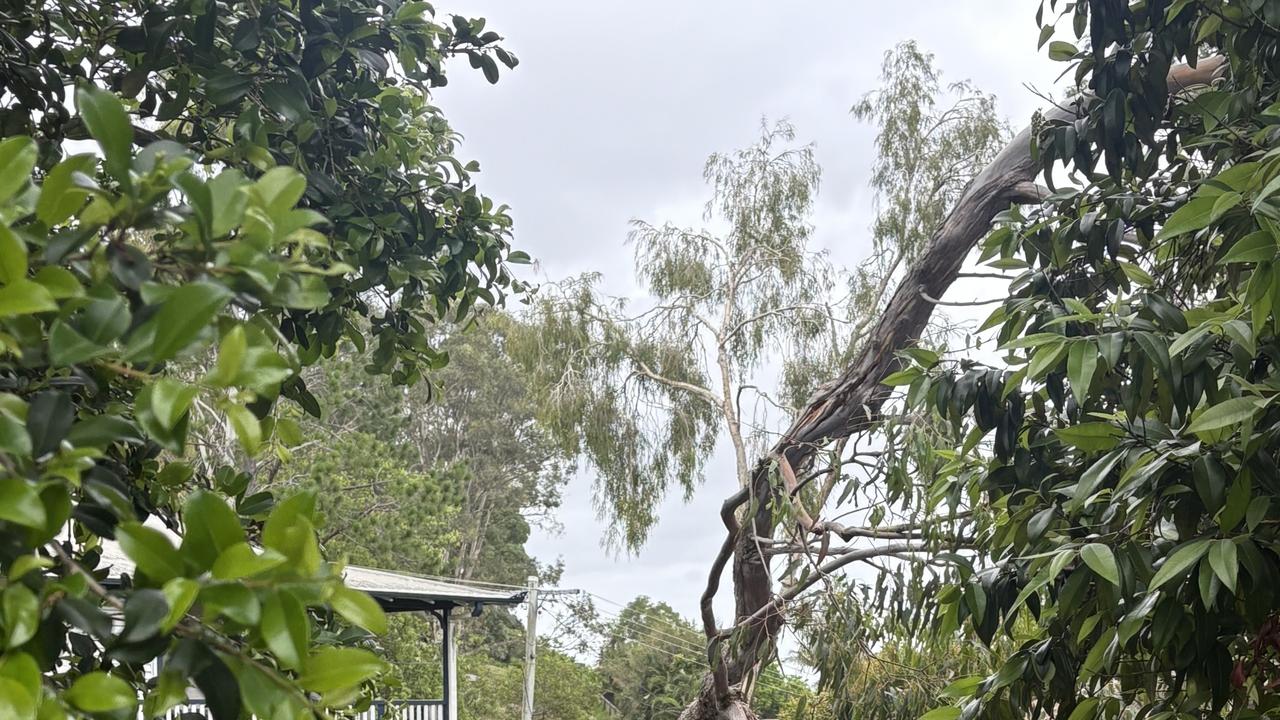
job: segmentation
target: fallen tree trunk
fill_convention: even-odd
[[[783,597],[774,596],[769,557],[756,538],[772,538],[775,527],[773,498],[784,490],[775,479],[775,467],[784,464],[795,474],[808,468],[815,453],[825,445],[871,427],[891,389],[881,382],[900,367],[896,353],[920,338],[937,302],[954,282],[967,255],[988,231],[995,216],[1012,205],[1039,202],[1045,192],[1034,183],[1040,168],[1032,152],[1033,127],[1020,132],[970,184],[932,236],[926,249],[906,272],[885,309],[849,366],[836,378],[821,385],[766,457],[758,460],[748,486],[727,499],[720,514],[728,535],[713,563],[701,601],[702,620],[708,643],[709,673],[697,697],[685,709],[679,720],[754,720],[748,703],[759,666],[772,654],[775,638],[784,621],[784,603],[799,593],[790,591]],[[1204,58],[1194,67],[1183,65],[1172,68],[1167,79],[1171,93],[1208,82],[1226,69],[1224,57]],[[717,627],[713,606],[723,572],[731,557],[735,606],[732,643],[727,643],[730,632]],[[1044,114],[1049,121],[1075,118],[1075,108],[1054,107]],[[846,556],[829,561],[820,570],[825,573],[851,561]],[[744,524],[737,517],[745,504]]]

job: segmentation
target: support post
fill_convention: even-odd
[[[442,629],[442,668],[443,676],[442,689],[444,708],[444,720],[458,720],[457,683],[456,636],[450,615],[453,607],[446,607],[441,610],[439,615]]]
[[[537,644],[536,626],[538,610],[538,576],[529,576],[526,600],[528,607],[526,629],[526,646],[524,668],[524,691],[522,707],[522,720],[532,720],[534,703],[535,669],[536,662]]]

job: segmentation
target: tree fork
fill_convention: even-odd
[[[964,192],[932,236],[928,246],[908,270],[854,359],[839,376],[820,386],[771,451],[757,462],[748,486],[727,499],[721,513],[728,535],[713,563],[701,601],[702,619],[707,638],[710,671],[697,697],[683,711],[679,720],[755,720],[741,685],[751,683],[753,673],[773,649],[774,638],[784,622],[785,598],[774,597],[768,555],[755,539],[772,536],[775,525],[772,501],[777,491],[773,478],[775,462],[785,463],[794,472],[804,472],[820,447],[870,427],[891,390],[881,380],[900,368],[896,353],[918,339],[936,307],[927,297],[941,298],[957,277],[966,256],[989,229],[995,216],[1010,205],[1040,202],[1045,192],[1034,182],[1040,169],[1031,151],[1034,126],[1018,133],[969,184]],[[1218,56],[1171,68],[1166,83],[1171,93],[1210,82],[1226,70],[1226,57]],[[724,633],[718,629],[712,606],[724,567],[732,556],[737,642],[724,643]],[[1043,114],[1048,121],[1076,118],[1075,107],[1053,107]],[[734,516],[743,503],[748,505],[749,521],[739,524]]]

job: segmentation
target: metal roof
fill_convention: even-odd
[[[460,606],[473,607],[491,605],[509,606],[523,603],[526,592],[497,588],[483,588],[461,582],[455,582],[348,564],[343,573],[347,586],[369,593],[386,612],[434,610]],[[108,582],[119,580],[122,575],[135,573],[135,565],[122,550],[117,542],[104,539],[102,543],[102,560],[99,567],[109,567]]]

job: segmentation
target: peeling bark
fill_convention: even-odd
[[[714,563],[702,599],[703,625],[708,639],[711,670],[698,696],[682,713],[679,720],[754,720],[746,694],[754,682],[754,674],[773,651],[775,638],[784,621],[784,602],[773,594],[769,556],[755,539],[772,537],[775,526],[772,498],[786,489],[774,486],[774,463],[785,463],[795,474],[807,471],[815,454],[825,445],[870,427],[891,390],[881,380],[901,368],[896,353],[919,339],[936,305],[927,298],[940,298],[954,282],[968,253],[988,231],[995,216],[1013,204],[1039,202],[1046,192],[1034,182],[1041,169],[1031,153],[1032,127],[1016,135],[985,169],[976,176],[931,238],[928,246],[908,270],[850,365],[837,377],[820,386],[768,455],[756,463],[748,487],[728,499],[721,514],[729,535]],[[1172,93],[1211,81],[1226,69],[1225,57],[1203,58],[1194,68],[1183,64],[1170,69],[1167,85]],[[717,628],[712,606],[722,572],[731,555],[735,604],[734,641],[726,642],[728,632]],[[1054,107],[1043,114],[1051,121],[1075,118],[1075,108]],[[747,521],[740,526],[734,514],[745,503]]]

